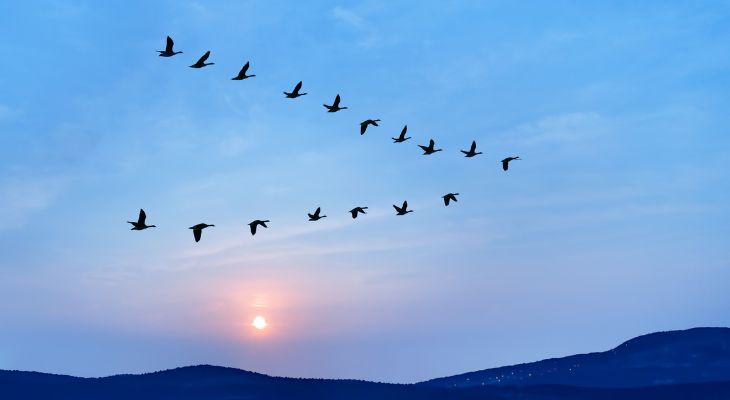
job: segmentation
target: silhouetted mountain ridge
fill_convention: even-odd
[[[128,374],[97,378],[88,378],[20,371],[0,371],[0,396],[3,400],[20,399],[72,399],[77,400],[156,399],[196,400],[251,399],[417,399],[421,400],[466,399],[576,400],[581,399],[661,399],[665,400],[692,399],[702,400],[730,398],[730,328],[696,328],[684,331],[663,332],[641,336],[628,341],[609,351],[552,359],[526,364],[485,370],[413,384],[389,384],[355,380],[317,379],[276,377],[233,368],[204,365],[192,366],[135,375]],[[536,370],[535,379],[519,379],[512,374],[528,374]],[[497,377],[496,381],[488,382],[489,377]],[[509,380],[500,377],[509,374]],[[539,371],[548,371],[540,376]]]
[[[570,356],[511,366],[490,369],[430,380],[420,384],[447,387],[463,387],[489,385],[523,385],[554,384],[576,386],[609,387],[624,387],[717,381],[730,381],[730,328],[696,328],[687,330],[651,333],[631,339],[608,351]]]

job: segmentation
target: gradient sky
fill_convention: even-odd
[[[661,330],[730,325],[730,8],[727,1],[532,1],[464,1],[382,2],[176,1],[76,1],[2,2],[0,81],[0,367],[90,376],[149,371],[204,362],[278,375],[352,378],[404,382],[563,355],[608,349],[635,335]],[[135,233],[125,221],[134,219],[140,207],[157,228]],[[183,54],[167,59],[156,56],[169,33]],[[445,151],[425,158],[416,146],[433,137]],[[321,105],[339,93],[348,110],[329,115]],[[188,226],[201,222],[216,224],[195,244]],[[186,68],[208,49],[215,65],[201,70]],[[246,222],[270,218],[270,227],[251,238]],[[458,153],[474,139],[485,154],[468,160]],[[308,95],[293,101],[282,97],[300,79]],[[256,79],[230,81],[248,59]],[[416,212],[397,218],[391,206],[407,199]],[[357,205],[369,205],[371,213],[353,222],[346,211]],[[263,332],[254,332],[249,321],[260,313],[272,324]],[[359,121],[380,117],[381,126],[359,136]],[[405,123],[414,139],[399,145],[390,143]],[[462,194],[456,206],[443,207],[440,196],[451,191]],[[328,219],[308,223],[305,214],[320,205]],[[522,156],[506,174],[498,161],[508,155]]]

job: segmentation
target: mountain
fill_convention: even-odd
[[[259,400],[278,399],[352,399],[408,399],[431,400],[451,399],[514,400],[537,400],[620,399],[625,400],[656,399],[669,400],[692,399],[701,400],[730,399],[730,328],[697,328],[684,331],[662,332],[635,338],[607,352],[587,354],[480,371],[413,384],[389,384],[352,380],[306,379],[276,377],[230,368],[201,365],[137,375],[119,375],[101,378],[86,378],[30,372],[0,370],[0,399],[7,400],[73,399],[78,400],[104,399],[108,400],[127,399],[226,400],[243,399]]]
[[[652,333],[632,339],[611,350],[604,352],[576,355],[511,366],[466,373],[422,382],[421,385],[444,387],[472,387],[485,385],[510,386],[538,385],[542,384],[599,387],[630,387],[666,384],[680,384],[714,381],[730,381],[730,328],[695,328],[687,330]]]

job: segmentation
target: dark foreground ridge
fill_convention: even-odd
[[[307,379],[274,377],[232,368],[202,365],[137,375],[119,375],[101,378],[82,378],[33,372],[0,371],[0,399],[176,399],[181,400],[204,399],[413,399],[507,399],[537,400],[580,399],[730,399],[730,328],[696,328],[691,330],[656,333],[635,338],[607,352],[579,355],[475,372],[408,385],[378,383],[353,380]]]

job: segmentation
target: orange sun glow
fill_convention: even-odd
[[[265,329],[268,325],[267,321],[266,320],[263,316],[257,315],[253,320],[251,324],[255,329],[261,330]]]

